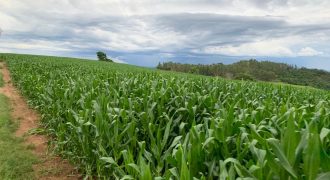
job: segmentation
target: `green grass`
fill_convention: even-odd
[[[42,123],[48,134],[54,138],[51,143],[61,155],[67,157],[81,168],[88,176],[109,179],[196,179],[234,179],[239,178],[262,179],[315,179],[319,177],[328,177],[330,170],[330,95],[329,91],[285,85],[256,82],[234,81],[179,73],[167,72],[127,65],[57,57],[3,54],[0,58],[6,60],[11,72],[13,82],[29,100],[30,104],[36,108],[43,116]]]
[[[1,64],[0,67],[0,86],[1,88],[4,84],[3,76],[1,72],[2,67],[3,68]]]
[[[14,136],[15,126],[10,119],[9,114],[10,110],[8,106],[8,99],[0,93],[0,179],[7,180],[11,180],[18,179],[16,180],[27,179],[34,179],[34,173],[32,167],[33,163],[35,163],[36,159],[26,147],[22,144],[22,140]]]

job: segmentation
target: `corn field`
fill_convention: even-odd
[[[291,179],[326,180],[330,179],[330,92],[309,88],[269,84],[226,80],[222,79],[166,72],[120,64],[69,59],[65,58],[3,54],[0,57],[7,63],[14,83],[29,101],[42,115],[42,126],[51,138],[50,143],[60,155],[68,159],[80,168],[87,178],[108,179],[179,179],[183,180],[200,179]]]

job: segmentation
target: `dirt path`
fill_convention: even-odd
[[[29,107],[24,99],[13,85],[11,82],[10,74],[5,64],[0,62],[1,71],[5,83],[3,87],[0,88],[0,93],[3,94],[9,98],[12,107],[11,114],[13,120],[19,122],[19,126],[16,132],[16,136],[20,137],[24,137],[26,144],[34,147],[32,151],[42,161],[36,164],[33,168],[36,174],[37,179],[57,180],[58,179],[80,179],[78,174],[76,170],[66,161],[61,159],[60,157],[48,154],[47,143],[47,138],[42,135],[29,135],[28,133],[30,129],[38,128],[39,124],[40,115],[35,111],[29,108]]]

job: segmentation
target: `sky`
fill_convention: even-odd
[[[324,0],[83,0],[0,0],[0,52],[5,52],[50,55],[96,59],[96,51],[105,51],[109,57],[118,62],[151,67],[155,66],[160,62],[172,61],[184,63],[204,64],[217,63],[232,63],[244,59],[268,60],[312,68],[317,68],[330,71],[330,0]]]

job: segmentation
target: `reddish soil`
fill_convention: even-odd
[[[34,165],[34,169],[37,179],[48,180],[62,180],[81,179],[81,177],[76,170],[68,161],[64,160],[59,157],[52,154],[48,152],[47,137],[43,135],[28,134],[29,131],[39,127],[40,115],[34,110],[29,107],[25,100],[20,94],[18,90],[14,87],[11,81],[10,73],[4,63],[0,62],[0,70],[3,75],[4,82],[5,82],[4,86],[0,88],[0,93],[8,97],[11,105],[11,113],[12,119],[18,121],[19,126],[15,134],[19,137],[23,137],[25,141],[26,145],[33,147],[33,152],[41,161]]]

